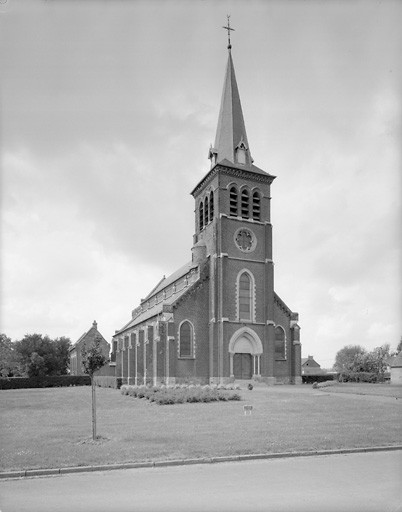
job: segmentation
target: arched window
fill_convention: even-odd
[[[194,357],[193,342],[193,329],[191,323],[185,320],[180,326],[179,337],[179,358],[190,358]]]
[[[239,316],[238,314],[240,320],[252,320],[252,282],[250,276],[247,272],[243,272],[239,278],[238,291],[238,298]]]
[[[261,200],[260,193],[256,190],[253,194],[252,216],[253,220],[261,221]]]
[[[275,360],[281,360],[286,359],[285,335],[285,333],[282,327],[278,326],[275,329]]]
[[[209,204],[208,197],[205,198],[204,209],[204,222],[205,226],[208,224],[209,220]]]
[[[214,213],[214,196],[213,191],[211,191],[210,195],[209,210],[210,208],[209,217],[210,223],[213,219]]]
[[[230,204],[229,215],[232,216],[238,216],[238,192],[236,188],[237,187],[232,186],[230,189],[230,193],[229,198]]]
[[[249,218],[249,193],[247,189],[243,189],[241,193],[241,216],[244,218]]]
[[[203,202],[201,202],[199,208],[199,227],[200,231],[203,229],[204,225],[204,211]]]

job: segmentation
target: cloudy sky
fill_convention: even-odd
[[[214,140],[226,61],[226,15],[231,13],[233,56],[251,151],[256,165],[277,177],[271,190],[276,292],[295,311],[299,311],[304,358],[311,353],[324,368],[332,366],[336,352],[346,344],[360,344],[370,349],[387,342],[395,348],[402,334],[400,281],[401,243],[401,99],[402,3],[395,1],[225,1],[207,0],[89,1],[83,2],[2,0],[0,7],[1,39],[1,286],[1,330],[14,340],[33,332],[76,339],[97,320],[100,332],[108,339],[129,320],[131,311],[159,280],[190,260],[194,221],[192,189],[209,169],[208,148]]]

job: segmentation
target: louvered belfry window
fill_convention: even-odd
[[[255,191],[253,195],[252,216],[254,221],[255,220],[260,221],[261,219],[261,200],[259,192]]]
[[[244,189],[241,193],[241,216],[244,218],[249,218],[249,193],[247,189]]]
[[[233,186],[230,190],[230,194],[229,198],[230,204],[230,210],[229,212],[230,216],[238,216],[238,193],[237,188]]]
[[[204,222],[205,226],[208,224],[209,220],[209,204],[208,197],[205,198],[204,207]]]

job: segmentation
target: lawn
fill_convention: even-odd
[[[67,467],[78,465],[89,465],[152,460],[160,460],[261,453],[271,453],[379,446],[402,445],[402,399],[401,388],[381,385],[363,385],[359,387],[343,384],[315,391],[310,385],[296,386],[255,387],[252,391],[241,390],[242,401],[184,404],[160,406],[145,400],[122,395],[115,389],[97,388],[97,405],[98,433],[103,438],[94,444],[91,440],[91,387],[52,388],[0,391],[2,418],[0,429],[0,470]],[[252,414],[244,416],[243,404],[253,404]],[[378,395],[380,389],[386,396]]]

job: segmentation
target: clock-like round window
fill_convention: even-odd
[[[256,238],[253,232],[246,228],[241,228],[236,231],[235,236],[235,242],[237,247],[243,252],[251,252],[255,249],[257,242]]]

